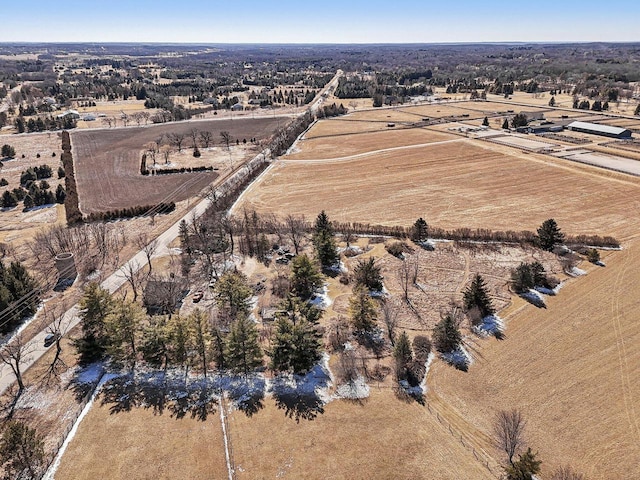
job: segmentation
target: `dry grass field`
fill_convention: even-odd
[[[168,413],[157,415],[150,409],[138,408],[116,414],[110,414],[110,405],[102,405],[99,399],[81,423],[76,435],[67,449],[55,476],[56,480],[75,480],[88,479],[122,480],[127,479],[146,480],[183,478],[188,479],[220,479],[228,477],[219,414],[210,415],[205,422],[187,416],[181,419],[171,418]]]
[[[423,127],[419,128],[395,128],[386,128],[386,131],[351,134],[347,135],[334,135],[298,141],[292,153],[286,156],[286,160],[302,160],[333,159],[366,153],[380,149],[394,148],[453,140],[459,138],[451,134],[435,131],[430,128]]]
[[[479,355],[466,374],[437,361],[429,372],[427,403],[459,431],[488,441],[495,410],[520,406],[528,419],[528,441],[543,461],[543,479],[560,465],[571,464],[590,479],[640,478],[639,465],[635,459],[640,458],[640,385],[634,379],[640,368],[640,354],[635,346],[640,340],[640,305],[635,287],[640,283],[640,179],[506,147],[467,140],[451,143],[363,156],[356,159],[306,163],[282,162],[270,168],[242,199],[241,205],[266,212],[303,214],[311,218],[322,208],[335,220],[408,225],[419,216],[440,227],[484,227],[496,229],[533,230],[545,219],[553,216],[568,234],[592,233],[615,236],[623,242],[623,251],[604,254],[605,267],[586,266],[587,276],[569,282],[558,297],[549,298],[547,309],[537,309],[518,298],[501,313],[507,324],[506,339],[481,341]]]
[[[630,177],[549,157],[516,152],[512,149],[467,139],[454,142],[370,155],[347,161],[341,160],[318,162],[277,162],[258,180],[242,198],[237,208],[247,207],[266,212],[302,214],[312,218],[323,208],[335,220],[409,225],[420,215],[437,226],[505,229],[533,229],[552,215],[570,234],[595,233],[604,235],[614,233],[624,238],[637,234],[637,228],[629,220],[629,213],[638,208],[638,181]]]
[[[486,467],[475,459],[471,450],[463,446],[459,439],[450,433],[427,408],[414,402],[406,403],[396,399],[389,389],[378,390],[374,387],[370,398],[363,402],[333,401],[325,406],[324,412],[311,421],[301,420],[299,424],[293,419],[287,418],[271,399],[265,400],[265,408],[249,418],[237,410],[230,415],[229,421],[238,479],[296,478],[313,479],[413,479],[417,478],[450,479],[486,479],[495,478]]]
[[[270,118],[250,119],[246,118],[242,120],[198,121],[156,125],[141,128],[113,129],[73,132],[71,137],[81,209],[85,214],[137,205],[148,205],[166,201],[180,201],[195,195],[216,178],[217,174],[212,172],[179,174],[162,176],[144,177],[139,173],[141,154],[145,143],[155,140],[162,134],[179,133],[186,133],[193,128],[212,131],[216,143],[220,142],[219,132],[227,130],[233,139],[268,138],[284,120],[280,118]],[[185,146],[189,144],[185,139]]]
[[[485,341],[482,350],[482,359],[474,364],[467,373],[459,372],[440,363],[435,364],[429,375],[429,401],[443,401],[482,432],[490,433],[492,412],[498,408],[521,407],[528,421],[527,439],[543,460],[544,479],[559,465],[571,464],[589,479],[640,478],[640,407],[640,385],[634,380],[640,368],[640,354],[635,347],[640,340],[637,320],[640,316],[640,305],[633,286],[640,282],[640,246],[637,239],[625,245],[624,252],[613,253],[606,258],[607,268],[592,268],[586,277],[569,283],[557,298],[550,298],[547,309],[536,309],[528,306],[514,310],[507,318],[506,341]]]
[[[59,180],[57,174],[58,167],[61,166],[60,155],[61,140],[57,132],[50,132],[37,134],[5,135],[0,136],[0,145],[8,144],[14,147],[16,151],[16,159],[3,161],[3,165],[0,171],[0,178],[7,179],[8,185],[0,188],[0,196],[7,190],[12,190],[19,187],[21,173],[29,168],[45,164],[51,167],[54,176],[46,180],[54,193],[58,184],[65,180]],[[62,206],[57,205],[44,208],[40,207],[27,212],[23,212],[21,201],[17,207],[0,211],[0,242],[14,245],[32,237],[33,233],[44,227],[64,222],[64,211]],[[55,153],[55,158],[51,155]]]

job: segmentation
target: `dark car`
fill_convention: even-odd
[[[48,347],[50,346],[60,338],[60,335],[57,333],[51,333],[46,336],[44,340],[44,347]]]

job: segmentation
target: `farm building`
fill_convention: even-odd
[[[592,123],[575,121],[566,126],[570,130],[585,133],[610,137],[615,138],[631,138],[632,134],[630,130],[618,127],[611,126]]]
[[[177,309],[188,292],[186,281],[178,277],[174,277],[166,280],[150,280],[145,287],[143,294],[143,303],[147,311],[150,315],[159,315],[172,313]]]

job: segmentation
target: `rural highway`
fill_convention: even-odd
[[[206,198],[198,202],[195,206],[155,239],[156,245],[156,252],[153,257],[160,256],[168,250],[170,245],[179,235],[180,224],[183,220],[188,224],[192,223],[193,218],[201,216],[206,210],[209,205],[210,199]],[[112,294],[127,282],[125,272],[137,271],[143,268],[147,263],[147,257],[144,250],[140,250],[130,259],[116,271],[103,281],[100,286]],[[48,325],[25,345],[21,369],[23,373],[45,354],[48,349],[44,347],[44,339],[50,330]],[[79,305],[77,304],[65,312],[59,329],[63,334],[68,332],[80,322],[79,311]],[[0,394],[6,391],[15,381],[15,377],[9,365],[1,364],[0,369]],[[236,175],[243,175],[245,168],[240,166],[231,176],[226,178],[223,182],[216,186],[220,187]],[[260,152],[252,161],[262,156],[264,152]]]
[[[156,238],[156,256],[167,251],[170,245],[179,235],[179,225],[184,220],[189,225],[193,218],[201,216],[209,205],[209,199],[203,199],[169,228]],[[147,263],[147,257],[144,250],[140,250],[121,267],[102,282],[100,286],[112,294],[127,282],[125,272],[141,270]],[[21,368],[23,373],[43,356],[50,347],[44,348],[44,339],[50,330],[48,325],[24,346]],[[310,108],[313,114],[320,108],[330,89],[335,89],[343,72],[339,69],[336,74],[311,103]],[[79,305],[77,304],[65,312],[59,330],[64,333],[68,332],[80,322],[79,311]],[[0,394],[4,393],[15,381],[15,377],[9,365],[1,364],[0,369]],[[242,168],[238,168],[234,174],[241,174]],[[262,156],[262,151],[255,158]]]
[[[161,253],[167,250],[169,245],[179,236],[179,224],[183,220],[190,224],[194,216],[198,217],[203,214],[209,204],[209,199],[203,199],[188,212],[157,238],[157,252]],[[130,260],[103,281],[100,286],[111,293],[117,291],[126,281],[125,272],[129,271],[129,266],[135,271],[142,269],[147,263],[146,255],[142,249],[134,255]],[[49,329],[45,328],[26,344],[24,358],[20,365],[23,373],[48,351],[44,346],[44,338],[49,333]],[[65,312],[60,329],[63,333],[68,332],[80,322],[79,311],[79,305],[77,304]],[[9,366],[2,364],[0,368],[0,395],[15,382],[15,378]]]

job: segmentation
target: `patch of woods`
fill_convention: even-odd
[[[12,208],[17,206],[19,202],[23,202],[24,210],[26,211],[34,207],[59,203],[61,204],[65,202],[66,192],[63,186],[59,184],[54,193],[50,188],[50,183],[46,180],[53,176],[52,168],[46,164],[29,168],[21,173],[20,178],[20,186],[10,190],[8,189],[3,192],[0,203],[3,208]],[[5,158],[11,158],[15,157],[15,149],[6,143],[2,148],[2,156]],[[63,168],[59,166],[58,173],[59,180],[64,177],[65,173]],[[3,178],[0,181],[0,186],[8,186],[8,181]],[[37,154],[38,159],[41,154]]]
[[[0,260],[0,335],[4,335],[11,332],[17,328],[25,318],[34,315],[40,302],[38,285],[35,279],[19,261],[12,261],[7,265],[4,260]]]

